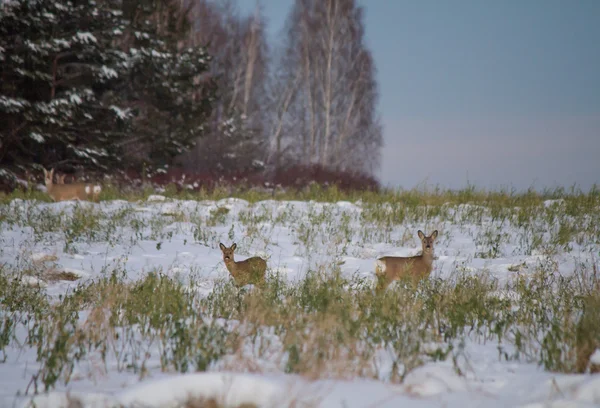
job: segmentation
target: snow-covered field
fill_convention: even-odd
[[[448,281],[460,273],[496,281],[498,299],[511,299],[513,309],[525,301],[505,286],[538,270],[551,270],[554,276],[567,276],[597,269],[600,249],[597,207],[590,214],[570,215],[561,200],[545,202],[534,215],[521,214],[518,209],[508,209],[506,214],[473,205],[403,208],[384,204],[263,201],[253,204],[234,198],[217,201],[180,201],[153,195],[143,202],[104,201],[97,204],[72,202],[50,203],[16,200],[0,206],[0,263],[4,276],[19,273],[20,284],[31,288],[40,287],[56,303],[76,287],[118,273],[128,282],[139,282],[150,272],[158,272],[183,285],[200,299],[221,294],[229,277],[218,243],[237,243],[236,261],[257,255],[267,258],[269,276],[278,274],[292,286],[303,280],[309,270],[327,274],[336,269],[348,280],[374,280],[375,258],[384,255],[409,256],[421,251],[416,230],[439,231],[431,280]],[[37,407],[62,407],[75,400],[91,407],[175,407],[192,398],[213,398],[228,407],[248,403],[263,407],[308,406],[331,407],[476,407],[577,407],[600,406],[600,374],[565,374],[547,371],[532,358],[505,358],[514,352],[513,337],[503,331],[500,344],[497,337],[468,333],[460,337],[465,345],[445,358],[428,359],[406,374],[402,382],[393,380],[391,353],[384,347],[375,351],[366,375],[358,377],[350,360],[347,367],[336,368],[340,375],[306,375],[284,372],[289,353],[275,333],[267,328],[243,345],[237,355],[225,355],[210,364],[206,372],[180,374],[161,361],[161,340],[132,334],[127,347],[90,347],[67,374],[63,371],[50,393],[45,393],[39,375],[43,361],[48,368],[49,354],[40,355],[40,347],[28,344],[32,323],[21,320],[9,333],[6,322],[18,315],[4,307],[0,310],[5,321],[0,338],[0,376],[0,407],[25,406],[33,399]],[[83,330],[88,330],[92,313],[84,309],[76,318]],[[271,336],[267,352],[257,345],[258,339]],[[237,323],[219,319],[226,328],[234,331]],[[139,355],[122,355],[134,350],[141,350]],[[131,368],[143,360],[143,370]],[[600,362],[600,350],[592,357]],[[248,294],[259,289],[247,287]],[[149,343],[132,346],[137,341]]]

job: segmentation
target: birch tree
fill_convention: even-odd
[[[281,108],[285,110],[285,119],[278,122],[287,123],[286,135],[278,137],[287,139],[288,144],[292,146],[298,162],[305,164],[315,164],[340,170],[350,170],[372,173],[378,168],[382,141],[382,129],[376,110],[378,95],[374,61],[364,41],[363,9],[357,6],[355,0],[296,0],[286,23],[287,36],[281,60],[284,82],[279,89],[294,89],[297,94],[287,107],[284,103]]]
[[[197,171],[223,172],[237,172],[262,166],[267,154],[265,113],[266,97],[265,87],[268,68],[268,50],[265,32],[266,28],[262,9],[258,3],[254,12],[247,16],[240,15],[233,1],[195,0],[191,11],[194,35],[189,40],[196,45],[206,45],[214,59],[211,74],[219,90],[218,99],[215,104],[207,137],[200,140],[194,152],[185,158],[186,166]]]

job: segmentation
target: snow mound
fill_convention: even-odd
[[[37,287],[45,288],[48,285],[44,281],[36,277],[28,275],[25,275],[20,278],[21,283],[26,286]]]
[[[24,402],[21,406],[23,408],[46,408],[69,407],[102,408],[109,408],[120,406],[117,400],[107,395],[75,392],[49,392],[51,393],[37,395],[31,399]]]
[[[422,366],[408,374],[403,384],[406,392],[412,395],[423,397],[428,397],[444,393],[462,391],[466,391],[466,384],[464,378],[462,378],[451,368],[435,366]]]
[[[51,408],[63,406],[80,406],[93,408],[126,407],[165,408],[179,408],[194,400],[214,400],[226,407],[235,407],[245,404],[266,407],[288,406],[291,401],[283,383],[263,378],[256,375],[217,373],[193,373],[195,374],[175,375],[167,378],[147,381],[114,395],[53,392],[36,396],[24,403],[22,408]]]
[[[166,197],[162,195],[149,195],[147,199],[148,202],[161,202],[166,200]]]
[[[55,261],[59,258],[55,255],[44,252],[37,252],[39,253],[35,253],[31,254],[30,259],[35,263],[41,263],[46,262]]]

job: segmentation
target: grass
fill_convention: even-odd
[[[217,200],[233,197],[243,199],[252,203],[272,199],[286,201],[290,200],[307,201],[314,200],[324,202],[349,201],[354,202],[358,200],[372,204],[400,204],[404,207],[411,208],[426,206],[440,207],[444,205],[458,205],[465,204],[488,206],[493,212],[502,212],[502,208],[519,207],[524,208],[537,207],[547,200],[563,200],[568,215],[575,215],[584,210],[591,210],[596,206],[600,192],[600,186],[593,185],[587,193],[575,185],[567,189],[561,187],[553,189],[518,191],[514,189],[486,190],[477,188],[471,185],[461,189],[445,189],[438,186],[422,186],[411,189],[382,189],[381,191],[343,190],[334,185],[326,186],[314,183],[304,188],[291,188],[274,190],[249,188],[242,184],[238,185],[219,186],[209,189],[201,188],[197,190],[179,189],[173,183],[162,186],[160,194],[171,198],[183,200]],[[150,195],[157,194],[156,190],[148,185],[137,187],[117,185],[110,182],[104,182],[100,200],[121,200],[134,201],[147,199]],[[9,202],[14,199],[35,200],[50,202],[50,197],[44,192],[31,187],[25,190],[17,189],[10,193],[0,193],[0,202]]]
[[[148,354],[157,353],[162,371],[184,372],[217,369],[221,363],[239,367],[244,361],[275,357],[280,370],[313,378],[377,378],[378,350],[385,350],[394,363],[384,379],[399,383],[412,370],[425,362],[456,358],[467,338],[477,341],[497,341],[502,359],[535,361],[548,370],[562,372],[584,372],[589,369],[589,356],[598,346],[598,277],[583,276],[584,271],[572,277],[556,280],[550,271],[540,268],[528,279],[521,276],[503,286],[498,281],[486,276],[470,276],[457,272],[448,280],[434,279],[422,282],[416,290],[399,284],[379,297],[375,295],[371,283],[357,278],[345,279],[338,274],[310,273],[298,284],[290,284],[276,277],[270,278],[264,289],[237,290],[230,282],[220,283],[208,297],[202,297],[179,282],[158,273],[150,273],[139,281],[126,282],[116,274],[80,286],[57,301],[52,301],[38,289],[19,285],[6,270],[2,274],[2,314],[4,318],[0,347],[4,354],[8,345],[18,344],[36,349],[40,368],[34,380],[42,390],[52,389],[58,382],[69,383],[74,366],[80,361],[99,355],[104,364],[116,359],[119,370],[136,373],[142,378],[147,372]],[[28,326],[27,334],[19,338],[16,328],[20,325]],[[498,296],[501,291],[514,294],[517,302]],[[87,311],[87,319],[82,324],[78,318],[81,310]],[[460,374],[465,368],[455,363],[455,368]]]
[[[39,368],[31,381],[34,391],[49,390],[72,381],[75,368],[88,360],[100,361],[99,372],[116,363],[117,370],[134,373],[141,378],[157,367],[164,372],[185,372],[230,369],[246,371],[262,370],[260,361],[271,361],[275,370],[315,378],[371,378],[400,383],[414,368],[431,361],[448,360],[460,375],[468,369],[461,361],[463,348],[468,341],[496,342],[500,359],[536,362],[547,370],[567,373],[596,371],[600,368],[589,364],[591,354],[599,347],[600,287],[596,261],[576,265],[572,275],[565,277],[556,272],[561,255],[577,252],[597,254],[600,242],[600,191],[494,192],[483,192],[470,188],[459,191],[416,191],[348,193],[316,187],[306,191],[268,195],[257,191],[241,192],[235,196],[259,204],[234,212],[225,201],[208,202],[228,198],[224,191],[179,192],[167,188],[168,199],[187,199],[195,202],[175,201],[162,211],[146,212],[138,204],[152,191],[124,192],[108,187],[103,192],[102,201],[120,199],[129,202],[121,206],[85,204],[47,206],[47,197],[31,190],[0,197],[0,219],[3,230],[31,231],[27,249],[57,241],[64,244],[63,251],[74,256],[93,244],[130,248],[145,241],[156,241],[156,251],[179,234],[196,243],[216,248],[221,239],[237,241],[240,249],[252,247],[267,250],[277,245],[275,227],[289,228],[299,256],[309,260],[317,254],[323,259],[299,282],[291,283],[272,272],[263,288],[237,288],[230,282],[218,282],[211,294],[200,296],[200,281],[182,282],[156,269],[137,279],[126,279],[127,269],[109,269],[91,281],[79,282],[68,271],[46,280],[75,280],[76,288],[56,298],[41,288],[23,284],[23,276],[41,270],[26,255],[0,268],[0,361],[18,350],[34,350]],[[371,279],[343,276],[338,268],[344,254],[368,259],[367,247],[381,242],[397,246],[417,246],[416,227],[425,230],[439,229],[441,244],[454,240],[451,231],[474,241],[477,252],[466,257],[465,265],[457,264],[448,280],[432,277],[415,288],[400,282],[376,296]],[[483,271],[469,272],[464,268],[472,257],[488,259],[537,254],[544,260],[534,264],[520,263],[509,266],[510,279],[501,282]],[[356,202],[360,210],[340,211],[335,203],[342,201]],[[316,201],[307,213],[288,200]],[[259,203],[262,199],[282,200],[278,208]],[[382,362],[382,352],[390,359]]]

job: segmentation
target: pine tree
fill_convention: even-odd
[[[181,9],[179,1],[167,0],[123,0],[124,17],[128,20],[126,35],[123,45],[130,50],[129,69],[129,80],[121,91],[126,96],[129,105],[136,113],[134,120],[136,134],[123,144],[133,147],[128,150],[149,166],[170,165],[175,158],[194,146],[198,138],[204,135],[205,123],[210,115],[216,89],[212,81],[203,81],[209,68],[210,56],[203,47],[182,47],[182,41],[190,27],[187,10]]]
[[[2,65],[0,89],[0,122],[4,124],[1,129],[0,161],[4,167],[29,168],[54,163],[103,168],[122,158],[115,144],[127,125],[127,115],[117,103],[105,104],[99,98],[121,75],[125,67],[126,55],[110,46],[121,34],[124,26],[118,9],[109,1],[98,5],[91,1],[67,2],[17,0],[3,4],[0,16],[0,61]]]
[[[0,17],[0,61],[1,67],[0,104],[0,165],[5,169],[0,177],[10,177],[10,171],[39,170],[41,165],[62,168],[82,167],[89,171],[97,170],[105,172],[146,162],[152,165],[164,164],[189,147],[202,131],[203,120],[210,110],[214,88],[194,86],[193,80],[207,70],[210,58],[202,48],[174,51],[171,39],[163,40],[155,30],[142,31],[135,29],[123,13],[124,2],[110,0],[92,1],[17,0],[2,3]],[[135,47],[126,46],[128,32],[142,39]],[[132,150],[145,153],[135,156],[131,154]]]

